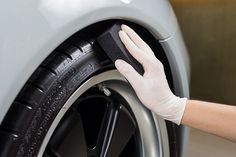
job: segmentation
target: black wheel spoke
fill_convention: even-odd
[[[135,141],[137,128],[136,123],[131,114],[124,104],[111,97],[92,93],[95,91],[91,91],[87,93],[76,102],[74,103],[75,105],[69,109],[59,124],[52,137],[48,145],[45,155],[52,157],[76,157],[80,156],[89,157],[110,157],[137,156],[137,146]]]
[[[87,156],[87,146],[84,133],[84,129],[82,125],[82,121],[80,116],[78,113],[74,112],[72,113],[71,113],[57,130],[54,135],[54,137],[50,144],[53,147],[50,147],[50,154],[54,154],[56,156],[62,157],[67,156],[65,157],[70,157]]]
[[[109,133],[111,134],[108,145],[106,146],[106,150],[104,154],[102,155],[105,157],[118,157],[121,153],[135,132],[136,126],[134,121],[129,113],[124,107],[120,106],[118,110],[116,111],[117,113],[116,117],[114,119],[114,124],[113,122],[114,127],[113,127],[111,132]]]
[[[116,121],[117,113],[117,112],[114,107],[114,104],[110,102],[111,103],[107,106],[103,120],[100,128],[98,137],[95,149],[89,151],[91,156],[93,155],[100,156],[100,154],[104,154],[106,148],[108,144],[112,134],[112,129]]]

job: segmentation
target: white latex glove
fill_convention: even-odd
[[[129,82],[135,91],[137,95],[140,100],[145,106],[164,119],[171,121],[179,125],[181,122],[182,117],[185,109],[186,103],[187,98],[181,98],[174,95],[170,89],[167,81],[162,63],[156,58],[152,50],[132,29],[125,25],[121,25],[122,30],[119,33],[121,40],[125,46],[131,54],[137,61],[141,63],[144,69],[144,73],[142,77],[132,66],[126,62],[120,59],[116,60],[115,65],[118,70]]]

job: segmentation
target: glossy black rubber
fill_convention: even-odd
[[[28,156],[36,156],[38,150],[45,135],[53,120],[70,95],[74,92],[77,87],[90,77],[97,73],[114,67],[111,61],[98,50],[97,48],[95,52],[91,41],[81,41],[75,38],[71,38],[58,47],[40,66],[29,79],[19,94],[9,110],[0,127],[0,139],[1,143],[0,148],[0,156],[3,157]]]

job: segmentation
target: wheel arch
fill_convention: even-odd
[[[75,1],[71,0],[69,1],[67,6],[57,6],[51,7],[57,2],[53,0],[49,1],[41,0],[38,2],[31,2],[25,1],[24,3],[6,2],[0,6],[0,11],[3,24],[0,31],[1,37],[0,50],[1,54],[0,61],[0,72],[5,74],[0,79],[0,86],[1,90],[0,99],[0,124],[13,101],[28,79],[31,75],[47,56],[60,44],[75,33],[84,28],[97,22],[112,19],[121,19],[131,21],[149,29],[157,39],[165,39],[170,37],[175,31],[177,23],[173,12],[167,0],[149,0],[149,2],[138,0],[134,2],[126,3],[114,0],[98,5],[88,5],[92,0],[87,1],[83,0],[78,1],[83,5],[76,4],[75,8],[71,3]],[[63,14],[58,14],[58,10],[62,9]],[[8,18],[4,15],[9,15],[9,18]],[[13,10],[17,10],[14,12],[10,12]],[[10,7],[13,9],[6,9]],[[60,3],[65,1],[61,0]]]
[[[105,20],[91,25],[79,31],[73,35],[69,39],[68,37],[69,43],[74,36],[78,37],[77,33],[83,39],[87,39],[95,37],[102,33],[105,29],[117,22],[127,24],[131,26],[150,46],[154,51],[159,59],[162,61],[165,66],[166,74],[170,85],[173,91],[178,95],[187,97],[188,95],[188,82],[186,81],[187,77],[187,73],[185,65],[185,56],[182,56],[185,51],[183,52],[180,50],[185,50],[184,44],[179,46],[179,42],[183,42],[181,38],[180,33],[165,40],[159,40],[155,38],[151,32],[142,26],[135,23],[123,20]],[[178,149],[178,154],[182,154],[184,146],[187,140],[183,141],[185,138],[187,132],[185,127],[179,127],[175,126],[170,122],[168,129],[174,129],[174,131],[172,130],[169,132],[178,132],[180,139],[176,139],[177,136],[170,138],[176,140],[179,146],[178,148],[170,148],[175,150]],[[156,125],[158,128],[158,120],[155,120]],[[159,119],[154,116],[154,119]],[[182,141],[184,143],[178,143]],[[62,41],[64,42],[68,40]]]

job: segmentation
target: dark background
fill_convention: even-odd
[[[235,105],[236,103],[236,37],[236,0],[172,0],[171,2],[176,14],[188,49],[191,62],[191,81],[190,88],[191,86],[190,94],[192,99],[197,99]]]

